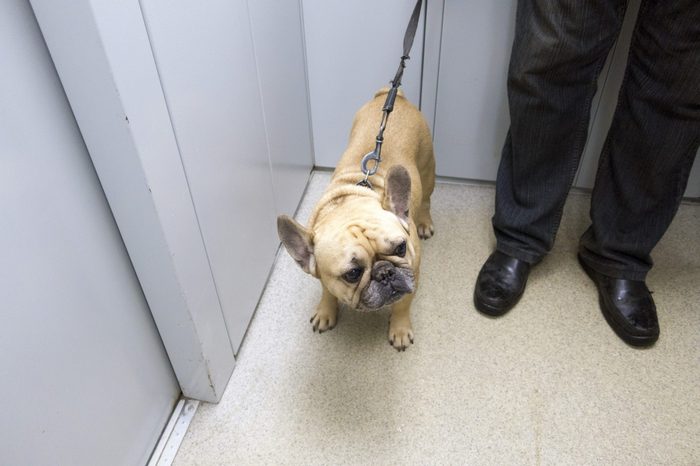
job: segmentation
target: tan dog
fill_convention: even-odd
[[[410,306],[418,283],[420,259],[420,238],[430,238],[434,232],[430,212],[430,197],[434,188],[435,164],[429,128],[420,111],[399,93],[385,131],[381,165],[377,173],[369,178],[374,189],[356,185],[364,176],[360,169],[360,161],[364,155],[374,150],[375,140],[380,123],[387,89],[383,89],[356,113],[348,145],[323,196],[316,206],[306,228],[287,216],[278,217],[278,233],[286,249],[304,271],[319,279],[323,287],[322,298],[311,321],[314,330],[321,332],[332,329],[337,321],[338,301],[358,310],[375,310],[391,304],[389,339],[394,348],[402,352],[414,340],[410,317]]]

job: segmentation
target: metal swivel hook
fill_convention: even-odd
[[[361,167],[362,173],[368,177],[374,175],[377,171],[379,166],[380,156],[375,152],[377,151],[372,151],[364,156],[361,162]],[[369,161],[375,161],[374,165],[370,168],[368,168]]]

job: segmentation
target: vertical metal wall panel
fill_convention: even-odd
[[[576,187],[592,188],[597,170],[597,163],[617,105],[618,95],[625,71],[630,44],[641,0],[630,0],[627,9],[620,34],[613,49],[607,59],[606,65],[599,81],[599,88],[598,93],[601,97],[593,105],[591,111],[591,121],[589,128],[588,135],[575,183]]]
[[[0,320],[3,330],[0,339],[0,397],[4,402],[0,425],[0,465],[100,465],[145,464],[179,394],[179,388],[99,181],[28,2],[24,0],[0,1],[0,146]]]
[[[307,84],[300,1],[253,0],[248,1],[254,48],[257,66],[266,135],[272,172],[272,180],[277,214],[293,214],[302,196],[313,165],[313,154]]]
[[[426,118],[430,128],[433,133],[435,120],[439,77],[442,34],[442,28],[445,4],[445,0],[430,0],[426,2],[425,29],[421,91],[421,110]]]
[[[446,1],[444,7],[439,76],[434,127],[434,142],[438,175],[485,180],[494,180],[509,122],[506,86],[508,64],[513,38],[516,0],[492,2],[470,2]]]
[[[262,105],[247,4],[245,0],[215,0],[207,3],[161,0],[143,0],[141,4],[161,82],[212,270],[228,331],[234,349],[238,349],[265,282],[278,244],[275,225],[275,211]]]
[[[32,6],[130,256],[183,392],[186,396],[207,401],[219,401],[235,363],[198,222],[168,113],[139,5],[136,1],[116,2],[77,0],[68,4],[46,0],[31,0]],[[187,64],[194,69],[199,64],[194,60]]]
[[[403,36],[415,2],[402,0],[387,0],[379,2],[372,0],[343,1],[339,0],[302,0],[306,40],[308,71],[316,166],[334,167],[346,146],[353,117],[357,110],[374,95],[379,88],[389,85],[398,66],[403,47]],[[415,105],[419,104],[420,95],[423,30],[423,11],[412,50],[403,79],[403,89],[407,96]]]

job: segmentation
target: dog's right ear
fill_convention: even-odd
[[[281,215],[277,219],[278,235],[283,244],[290,255],[299,265],[304,271],[316,277],[315,260],[313,253],[313,245],[311,235],[308,230],[293,219],[285,215]]]

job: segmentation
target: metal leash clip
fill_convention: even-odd
[[[364,175],[364,179],[357,183],[358,186],[363,186],[368,188],[373,190],[373,188],[368,178],[376,173],[378,169],[380,158],[378,154],[374,150],[364,156],[361,162],[361,170]],[[373,161],[375,162],[372,168],[368,168],[369,161]]]
[[[364,179],[359,182],[358,185],[373,189],[373,188],[369,180],[369,177],[375,174],[378,170],[381,159],[381,148],[383,141],[383,136],[377,136],[375,149],[364,156],[361,161],[361,170],[364,175]],[[370,168],[368,166],[371,161],[374,161],[374,165]]]
[[[380,158],[376,151],[372,151],[364,156],[361,162],[361,167],[362,173],[366,175],[366,176],[370,176],[374,175],[377,171],[379,166]],[[368,163],[371,161],[376,161],[372,168],[368,168]]]

